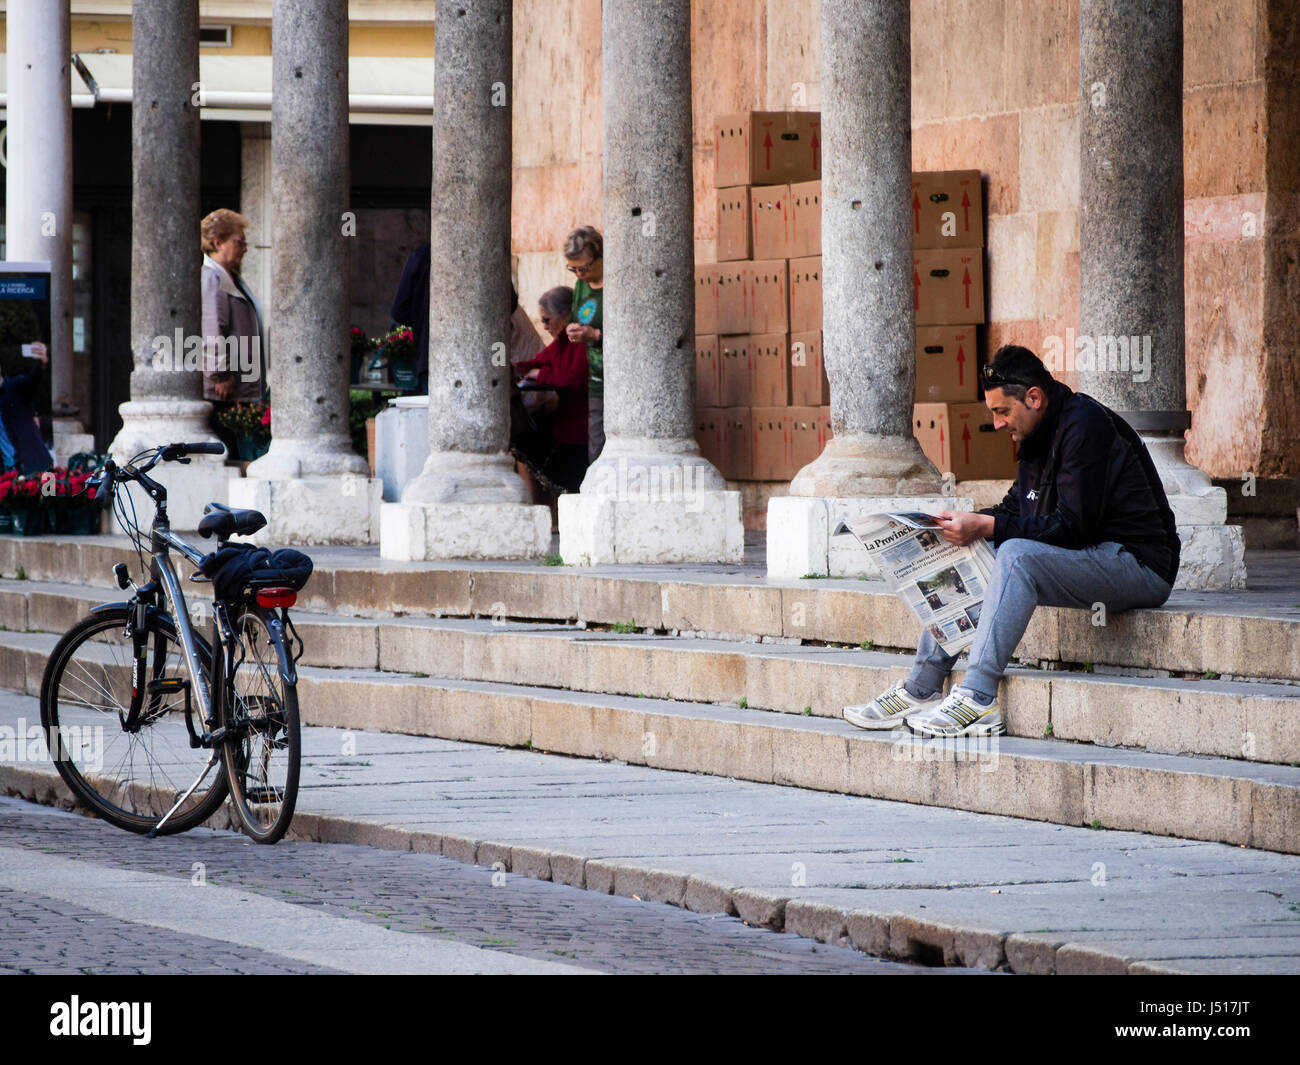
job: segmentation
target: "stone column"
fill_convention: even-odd
[[[420,475],[405,486],[399,503],[383,504],[381,523],[381,555],[391,559],[539,557],[550,548],[550,510],[528,504],[529,492],[508,452],[510,389],[510,243],[511,239],[513,0],[439,3],[436,12],[437,31],[434,91],[429,345],[428,456]]]
[[[269,520],[263,539],[307,543],[365,543],[375,541],[380,482],[368,477],[366,461],[352,450],[349,429],[349,283],[347,242],[356,234],[356,217],[349,211],[348,48],[348,0],[275,0],[272,11],[273,83],[271,165],[272,240],[270,321],[273,340],[269,371],[272,414],[272,442],[267,454],[249,465],[245,479],[232,485],[232,502],[262,510]]]
[[[133,7],[132,210],[131,342],[133,354],[130,400],[119,408],[124,424],[109,449],[119,462],[144,449],[172,442],[216,439],[210,428],[211,405],[202,399],[201,262],[199,188],[199,113],[192,100],[198,78],[198,0],[140,0]],[[168,486],[170,515],[176,527],[194,529],[207,501],[226,501],[228,475],[222,458],[198,456],[188,465],[161,464],[153,475]],[[137,513],[146,517],[152,509],[137,499]]]
[[[821,456],[794,477],[788,497],[771,500],[768,515],[768,575],[797,577],[809,572],[843,575],[872,572],[857,544],[831,543],[830,534],[840,517],[891,509],[923,510],[962,509],[970,502],[940,495],[943,481],[913,435],[912,418],[915,385],[911,215],[910,19],[908,5],[897,0],[822,0],[823,265],[823,351],[831,393],[832,436]]]
[[[694,285],[690,0],[606,0],[603,10],[602,55],[604,118],[604,261],[605,447],[583,482],[581,493],[560,498],[561,556],[578,564],[739,561],[744,555],[739,493],[726,491],[722,474],[700,455],[694,436]]]
[[[1080,237],[1081,311],[1075,358],[1081,389],[1123,415],[1143,437],[1161,474],[1184,543],[1179,587],[1245,587],[1243,543],[1239,527],[1226,527],[1226,493],[1184,458],[1184,435],[1191,422],[1186,407],[1185,359],[1182,86],[1182,4],[1177,0],[1082,0],[1080,7],[1081,172]],[[1135,42],[1141,42],[1141,62],[1136,62]]]
[[[72,346],[72,249],[73,245],[72,136],[70,85],[70,6],[68,0],[13,0],[7,8],[7,39],[8,131],[7,138],[6,229],[7,257],[10,261],[50,263],[51,272],[49,354],[53,412],[59,457],[64,458],[93,439],[65,439],[66,434],[82,434],[73,397],[74,361]]]

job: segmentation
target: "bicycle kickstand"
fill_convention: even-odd
[[[209,761],[204,768],[201,774],[160,820],[157,824],[146,833],[146,838],[152,839],[157,837],[159,832],[169,819],[188,799],[203,781],[216,764],[220,753],[220,747],[214,745]]]

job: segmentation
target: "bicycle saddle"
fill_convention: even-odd
[[[211,502],[204,507],[204,516],[200,521],[198,528],[200,536],[207,538],[215,534],[219,540],[225,540],[234,535],[247,535],[258,531],[267,524],[267,520],[263,514],[255,510],[235,509],[222,504]]]

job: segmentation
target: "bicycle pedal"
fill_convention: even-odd
[[[205,746],[214,747],[224,743],[230,734],[230,730],[225,726],[221,726],[207,734],[204,738],[205,742]]]
[[[189,684],[187,679],[176,677],[156,679],[149,681],[146,687],[147,694],[156,695],[182,692],[188,690]]]
[[[282,801],[284,795],[281,790],[267,786],[244,789],[244,797],[247,802],[258,804],[270,804]]]

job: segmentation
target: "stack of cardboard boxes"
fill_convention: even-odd
[[[916,376],[914,432],[926,455],[942,472],[952,473],[957,480],[1014,478],[1016,453],[1008,433],[994,431],[988,408],[978,400],[977,326],[984,323],[983,205],[979,170],[912,174],[913,262]]]
[[[787,481],[820,454],[830,433],[829,390],[821,357],[821,166],[820,115],[815,112],[755,112],[721,117],[715,128],[716,160],[715,180],[718,190],[717,263],[696,267],[697,437],[702,452],[730,480]]]
[[[702,453],[730,480],[787,481],[820,454],[830,436],[829,388],[822,358],[820,115],[815,112],[755,112],[721,117],[716,125],[717,263],[696,266],[697,437]],[[915,417],[917,435],[930,459],[959,478],[1014,476],[1007,434],[992,434],[987,410],[977,400],[976,325],[984,322],[983,209],[979,171],[913,175],[917,376]]]

